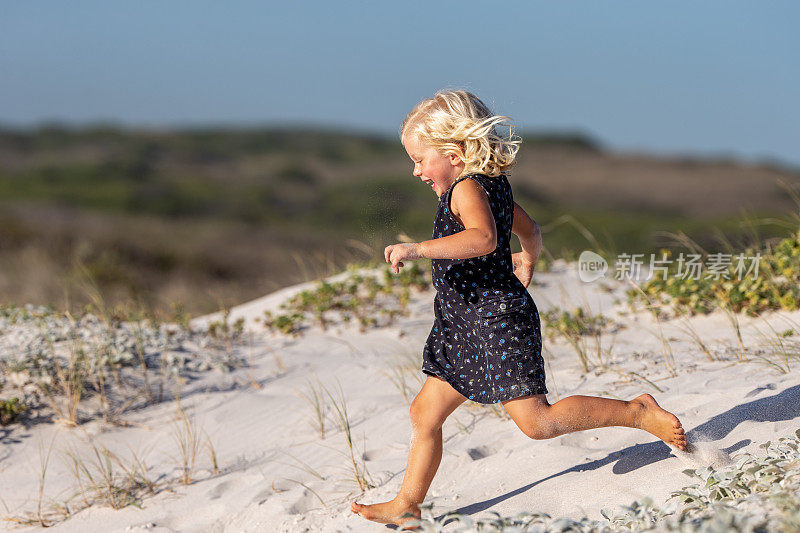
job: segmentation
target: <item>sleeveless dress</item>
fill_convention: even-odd
[[[468,174],[457,179],[445,194],[441,194],[435,219],[432,238],[439,238],[455,234],[465,229],[450,212],[450,199],[455,185],[464,179],[471,179],[480,184],[487,194],[497,229],[497,248],[487,255],[466,259],[431,259],[433,285],[437,291],[434,300],[435,320],[423,350],[422,372],[442,378],[468,399],[483,404],[496,403],[527,395],[546,394],[544,362],[541,352],[542,341],[538,310],[530,294],[513,272],[510,244],[514,205],[511,187],[505,175],[493,177],[483,174]]]

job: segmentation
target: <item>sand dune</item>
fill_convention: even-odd
[[[143,500],[141,509],[131,506],[118,510],[95,505],[54,526],[54,531],[382,531],[386,528],[350,513],[350,500],[374,504],[394,497],[402,481],[410,436],[408,405],[392,381],[390,369],[406,357],[418,361],[432,321],[432,291],[413,295],[409,314],[390,326],[359,333],[353,325],[309,330],[295,339],[265,332],[255,320],[305,286],[295,286],[233,308],[229,319],[244,317],[253,343],[236,348],[252,365],[226,374],[212,373],[185,388],[182,405],[213,444],[221,471],[215,474],[205,449],[198,453],[195,483],[175,486]],[[625,428],[602,428],[539,441],[528,439],[512,422],[469,402],[459,407],[444,425],[444,455],[426,500],[435,516],[454,510],[479,518],[491,510],[507,516],[522,511],[543,511],[553,516],[602,518],[599,511],[649,496],[657,503],[691,481],[681,470],[712,464],[721,466],[733,452],[756,451],[758,443],[791,433],[800,426],[800,373],[781,374],[756,360],[766,320],[779,327],[786,318],[800,323],[800,313],[769,313],[757,318],[739,317],[751,362],[736,362],[734,330],[722,312],[690,318],[690,324],[723,360],[710,362],[679,328],[684,319],[662,320],[663,334],[674,354],[676,375],[671,376],[664,359],[663,345],[655,318],[644,310],[633,313],[625,302],[626,284],[612,279],[585,284],[578,280],[575,265],[558,262],[550,272],[538,273],[530,290],[540,311],[581,306],[610,317],[623,327],[602,336],[607,362],[614,370],[584,372],[571,347],[562,340],[544,340],[551,403],[574,393],[630,399],[645,391],[680,418],[692,445],[686,453],[669,447],[646,432]],[[41,424],[1,434],[0,495],[10,517],[35,508],[39,489],[40,449],[55,440],[44,486],[45,503],[63,501],[75,490],[63,452],[72,444],[81,450],[82,431],[51,424]],[[174,473],[177,450],[174,435],[175,402],[167,402],[125,415],[131,427],[109,427],[95,421],[83,425],[87,433],[121,456],[133,450],[145,457],[152,472]],[[363,463],[373,486],[363,493],[353,479],[348,447],[329,407],[324,440],[313,426],[313,408],[299,396],[316,377],[332,391],[343,390],[359,463]],[[194,321],[196,327],[220,317],[210,314]],[[412,398],[421,385],[408,375]]]

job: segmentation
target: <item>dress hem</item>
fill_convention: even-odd
[[[515,385],[505,389],[514,395],[509,397],[499,397],[493,400],[489,398],[484,399],[474,398],[470,398],[469,394],[465,394],[462,387],[448,379],[445,375],[437,373],[434,371],[422,368],[422,372],[428,375],[438,377],[448,383],[458,392],[471,401],[483,404],[493,404],[511,400],[524,396],[546,394],[549,392],[546,387],[535,386],[529,386]],[[518,389],[512,393],[513,387],[518,387]]]

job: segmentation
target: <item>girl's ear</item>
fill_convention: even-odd
[[[449,159],[452,166],[457,166],[462,165],[464,164],[463,160],[460,156],[452,152],[448,154]]]

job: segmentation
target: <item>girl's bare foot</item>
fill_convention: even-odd
[[[390,523],[400,526],[404,523],[415,518],[420,518],[421,514],[418,504],[407,502],[397,497],[390,501],[376,504],[366,505],[351,501],[351,511],[369,520],[382,523]]]
[[[637,427],[649,432],[665,442],[682,450],[686,449],[686,436],[681,424],[676,416],[660,407],[654,398],[649,394],[642,394],[630,402],[641,407],[637,417]]]

